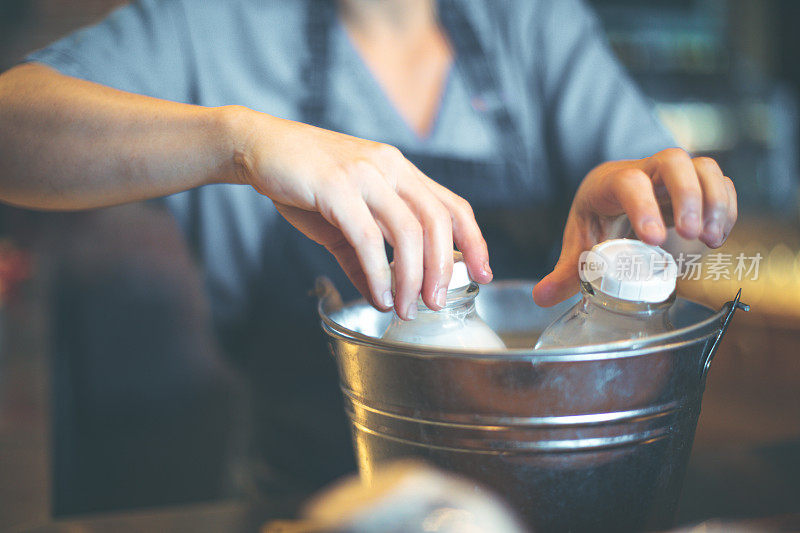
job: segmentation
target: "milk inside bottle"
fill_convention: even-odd
[[[644,338],[666,332],[674,329],[669,319],[668,311],[675,299],[677,267],[673,257],[661,248],[630,239],[616,239],[600,243],[581,256],[579,267],[582,298],[579,302],[547,327],[540,337],[535,347],[537,349],[578,346]]]
[[[417,303],[417,317],[410,321],[403,321],[395,313],[391,322],[382,337],[383,339],[421,345],[480,350],[505,349],[505,345],[498,335],[479,316],[474,304],[479,291],[478,285],[470,279],[466,266],[460,253],[454,251],[454,260],[453,273],[448,287],[446,305],[439,311],[430,310],[420,298]]]

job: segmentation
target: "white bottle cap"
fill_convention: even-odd
[[[461,252],[455,251],[453,253],[453,261],[454,261],[451,279],[448,285],[448,291],[462,289],[472,283],[466,264],[463,259]]]
[[[632,301],[655,303],[667,300],[676,288],[677,266],[672,256],[660,247],[649,245],[637,240],[629,239],[614,239],[597,244],[591,250],[582,254],[579,263],[579,275],[582,280],[589,283],[594,289],[616,298]]]

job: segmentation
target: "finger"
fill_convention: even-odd
[[[724,230],[728,219],[730,198],[725,183],[725,178],[719,166],[713,159],[705,157],[699,157],[692,160],[697,175],[703,192],[703,229],[700,235],[700,240],[710,247],[715,248],[721,246],[724,241]]]
[[[696,171],[688,154],[683,150],[675,148],[662,151],[647,160],[655,161],[657,168],[655,174],[665,185],[670,196],[674,214],[676,231],[683,237],[689,239],[697,239],[702,231],[702,191]]]
[[[567,299],[576,293],[579,285],[578,264],[581,253],[592,245],[580,236],[578,229],[580,226],[575,217],[571,214],[567,222],[560,257],[553,271],[540,281],[533,289],[533,298],[536,304],[543,307],[550,307]]]
[[[423,277],[423,232],[421,224],[408,206],[392,188],[380,176],[365,182],[364,199],[387,240],[394,249],[395,310],[400,317],[409,321],[417,316],[417,300],[420,295]]]
[[[391,303],[387,306],[375,300],[372,295],[365,274],[355,251],[349,243],[340,229],[327,220],[319,213],[305,210],[277,202],[273,202],[276,208],[287,221],[304,234],[319,244],[323,245],[336,259],[354,285],[370,304],[383,309],[391,307]]]
[[[724,229],[723,241],[726,240],[732,229],[738,217],[738,204],[737,195],[733,181],[729,177],[725,176],[723,179],[723,183],[726,189],[728,196],[728,212]]]
[[[660,210],[651,179],[644,171],[634,168],[624,168],[608,176],[611,181],[609,189],[627,216],[637,236],[643,241],[649,244],[656,245],[662,244],[666,238],[666,228]]]
[[[476,220],[471,206],[469,202],[433,180],[421,174],[425,184],[448,210],[451,218],[453,240],[456,246],[463,256],[471,278],[478,283],[487,283],[491,281],[493,276],[489,261],[488,247]]]
[[[353,249],[366,281],[373,303],[377,303],[382,309],[390,309],[393,305],[391,290],[391,274],[384,245],[383,233],[363,199],[352,194],[331,192],[326,196],[327,200],[325,204],[319,206],[321,215],[330,223],[340,229],[347,242]],[[347,275],[355,284],[360,275],[348,260],[347,265],[351,270],[346,270]],[[334,253],[335,257],[340,260],[339,256]]]
[[[399,181],[397,188],[398,195],[403,199],[420,222],[423,230],[423,279],[421,295],[426,306],[437,311],[446,305],[447,289],[452,274],[453,262],[453,242],[452,225],[449,211],[428,189],[415,173],[407,172],[407,178]]]
[[[344,237],[340,241],[327,248],[334,256],[338,263],[349,279],[359,292],[370,304],[377,308],[384,310],[391,308],[391,294],[388,295],[389,302],[376,301],[371,289],[357,253]]]

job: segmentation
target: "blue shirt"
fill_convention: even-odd
[[[240,105],[287,119],[301,120],[299,105],[307,91],[300,74],[309,57],[304,34],[305,2],[297,0],[140,0],[117,10],[99,24],[79,31],[27,57],[69,75],[128,91],[202,106]],[[675,144],[653,115],[649,105],[614,58],[594,15],[578,0],[463,0],[466,12],[485,47],[492,52],[505,103],[517,119],[531,160],[541,162],[527,179],[534,180],[558,179],[573,188],[592,167],[606,160],[644,157]],[[226,322],[244,314],[251,295],[306,293],[316,272],[298,274],[284,250],[284,223],[269,200],[246,186],[214,185],[201,188],[194,200],[185,192],[164,199],[185,232],[198,237],[198,251],[205,267],[212,305],[217,318]],[[333,26],[328,110],[330,123],[345,133],[408,148],[422,154],[489,159],[499,152],[499,136],[456,67],[450,71],[431,135],[421,139],[403,121],[359,55],[339,22]],[[266,280],[282,286],[282,292],[272,292]]]

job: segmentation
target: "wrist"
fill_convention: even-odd
[[[255,112],[243,106],[224,106],[209,109],[213,132],[212,137],[220,150],[220,168],[217,176],[211,183],[251,184],[252,165],[254,120],[253,116]]]

